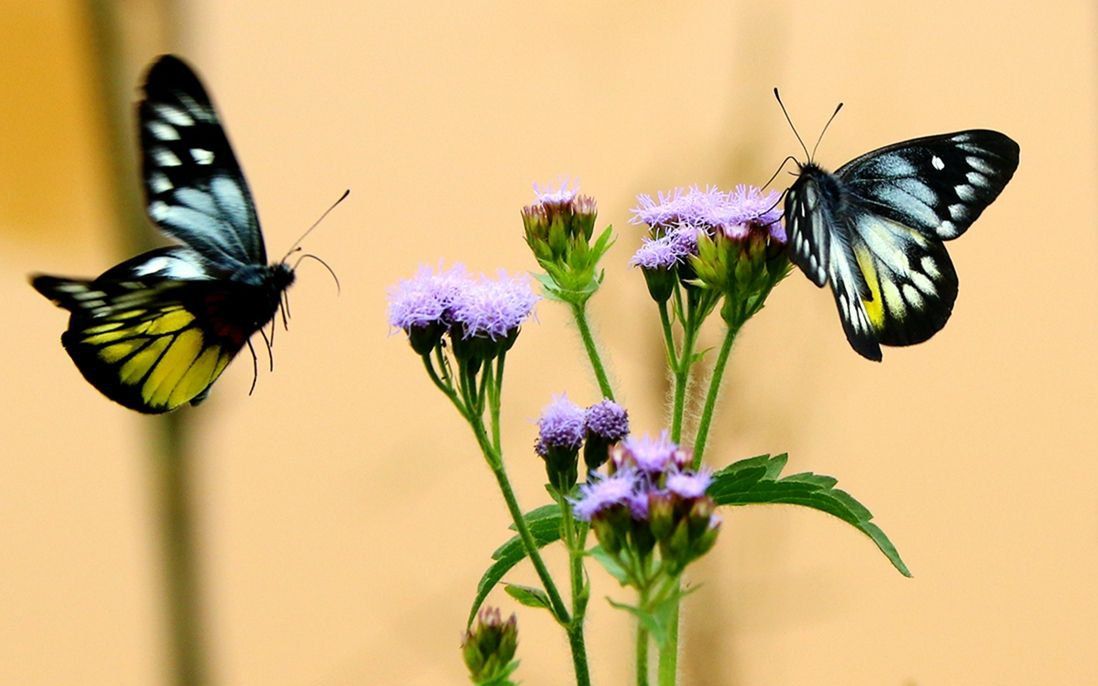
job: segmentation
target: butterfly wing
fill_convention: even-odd
[[[93,281],[39,275],[31,279],[35,289],[71,313],[68,329],[61,335],[63,345],[87,380],[109,398],[129,408],[146,413],[160,413],[200,402],[251,333],[237,323],[222,304],[235,298],[225,283],[188,249],[179,247],[154,250],[115,267]]]
[[[149,70],[144,87],[145,97],[138,107],[143,172],[149,216],[168,234],[182,241],[208,261],[226,271],[233,271],[248,263],[266,264],[266,251],[251,193],[209,97],[195,73],[181,59],[165,54]]]
[[[791,258],[818,286],[830,282],[848,341],[858,353],[874,361],[883,358],[879,345],[905,346],[925,341],[945,325],[957,296],[958,278],[943,242],[961,235],[1000,193],[1018,166],[1017,143],[995,131],[972,130],[905,141],[862,155],[831,174],[807,164],[786,198],[786,224],[790,234]]]
[[[987,130],[969,130],[909,140],[869,152],[840,167],[835,173],[848,197],[860,208],[940,240],[950,240],[962,234],[998,196],[1015,172],[1019,161],[1019,147],[1012,139],[998,132]]]

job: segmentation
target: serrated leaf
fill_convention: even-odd
[[[526,552],[520,538],[516,534],[492,553],[492,559],[496,561],[486,570],[479,582],[471,610],[467,620],[467,627],[471,626],[482,603],[487,596],[507,572],[526,557]],[[524,519],[539,549],[561,538],[561,512],[558,505],[552,504],[540,507],[525,514]]]
[[[786,464],[787,454],[775,456],[763,455],[739,461],[715,473],[708,494],[720,505],[775,504],[795,504],[828,513],[850,524],[868,536],[901,574],[908,577],[912,576],[893,544],[879,527],[871,522],[873,515],[868,509],[845,491],[835,488],[837,480],[833,477],[806,472],[779,478],[781,470]]]
[[[530,607],[548,609],[552,608],[548,597],[545,592],[536,588],[514,584],[505,584],[505,592],[521,604]]]

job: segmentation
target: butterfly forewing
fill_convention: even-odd
[[[821,201],[819,183],[812,175],[804,175],[787,192],[785,203],[786,228],[789,234],[790,257],[817,286],[823,286],[827,280],[830,261],[831,236],[827,228],[831,222]]]
[[[210,99],[198,78],[185,63],[172,56],[163,56],[149,71],[145,85],[145,98],[138,107],[148,214],[164,231],[186,243],[208,260],[227,270],[245,264],[266,262],[265,247],[249,189]]]
[[[986,130],[970,130],[906,141],[867,153],[844,165],[835,172],[850,200],[870,211],[942,240],[950,240],[962,234],[998,196],[1012,176],[1018,165],[1019,149],[1015,142],[998,132]]]

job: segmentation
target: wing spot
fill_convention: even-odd
[[[971,186],[966,184],[962,184],[954,187],[955,192],[960,199],[965,202],[972,202],[975,198],[974,188]]]
[[[166,148],[153,148],[150,152],[157,164],[167,167],[181,166],[181,162],[177,156],[171,151]]]
[[[188,127],[194,125],[194,119],[185,112],[173,106],[167,104],[159,103],[152,106],[158,114],[169,123],[177,126]]]
[[[170,180],[165,174],[158,172],[153,172],[149,177],[148,185],[156,193],[163,193],[172,189],[173,185]]]
[[[965,156],[965,162],[975,170],[983,174],[992,175],[996,174],[996,170],[984,160],[979,157],[973,156]]]
[[[917,271],[911,271],[908,276],[917,289],[929,296],[933,296],[937,295],[936,287],[932,280],[925,275]]]
[[[208,150],[197,148],[191,148],[190,153],[195,162],[201,165],[206,165],[211,164],[214,160],[214,153]]]
[[[149,204],[148,208],[148,212],[151,218],[158,222],[164,220],[167,216],[170,210],[169,206],[162,201],[157,200]]]
[[[145,124],[156,139],[164,141],[180,140],[179,132],[172,126],[165,122],[157,120],[150,120]]]
[[[935,169],[940,171],[944,169],[944,163],[942,159],[938,156],[934,155],[931,160],[932,165]]]
[[[941,274],[934,259],[930,256],[924,256],[920,261],[920,265],[923,271],[931,277],[931,279],[936,279],[940,278]]]
[[[903,294],[907,301],[916,309],[922,309],[924,303],[924,299],[917,289],[910,284],[904,284],[902,288]]]
[[[952,219],[957,220],[962,220],[968,216],[968,208],[963,204],[958,203],[949,205],[948,208],[949,213]]]
[[[958,228],[952,221],[942,221],[938,228],[938,234],[943,238],[948,239],[955,238],[959,233]]]
[[[990,186],[990,181],[988,177],[978,172],[970,172],[966,174],[966,178],[972,185],[977,187],[986,188]]]
[[[904,319],[905,311],[904,303],[899,290],[894,282],[889,279],[883,279],[881,283],[883,296],[887,308],[894,318],[899,319]]]

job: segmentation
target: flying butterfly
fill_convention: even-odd
[[[249,338],[274,319],[296,274],[285,258],[268,265],[263,238],[249,188],[206,90],[193,70],[176,56],[164,55],[148,70],[138,114],[147,213],[163,232],[183,244],[151,250],[115,266],[93,280],[37,275],[31,278],[32,287],[72,314],[61,342],[85,378],[111,400],[143,413],[161,413],[201,402],[234,356],[247,344],[254,354]]]
[[[798,135],[808,161],[798,164],[798,177],[786,194],[784,208],[790,259],[819,287],[830,284],[847,338],[854,351],[871,360],[882,360],[881,345],[906,346],[926,341],[946,324],[957,296],[958,277],[943,242],[959,237],[1001,193],[1019,164],[1019,145],[997,131],[974,129],[913,139],[876,149],[851,160],[832,173],[818,166]]]

